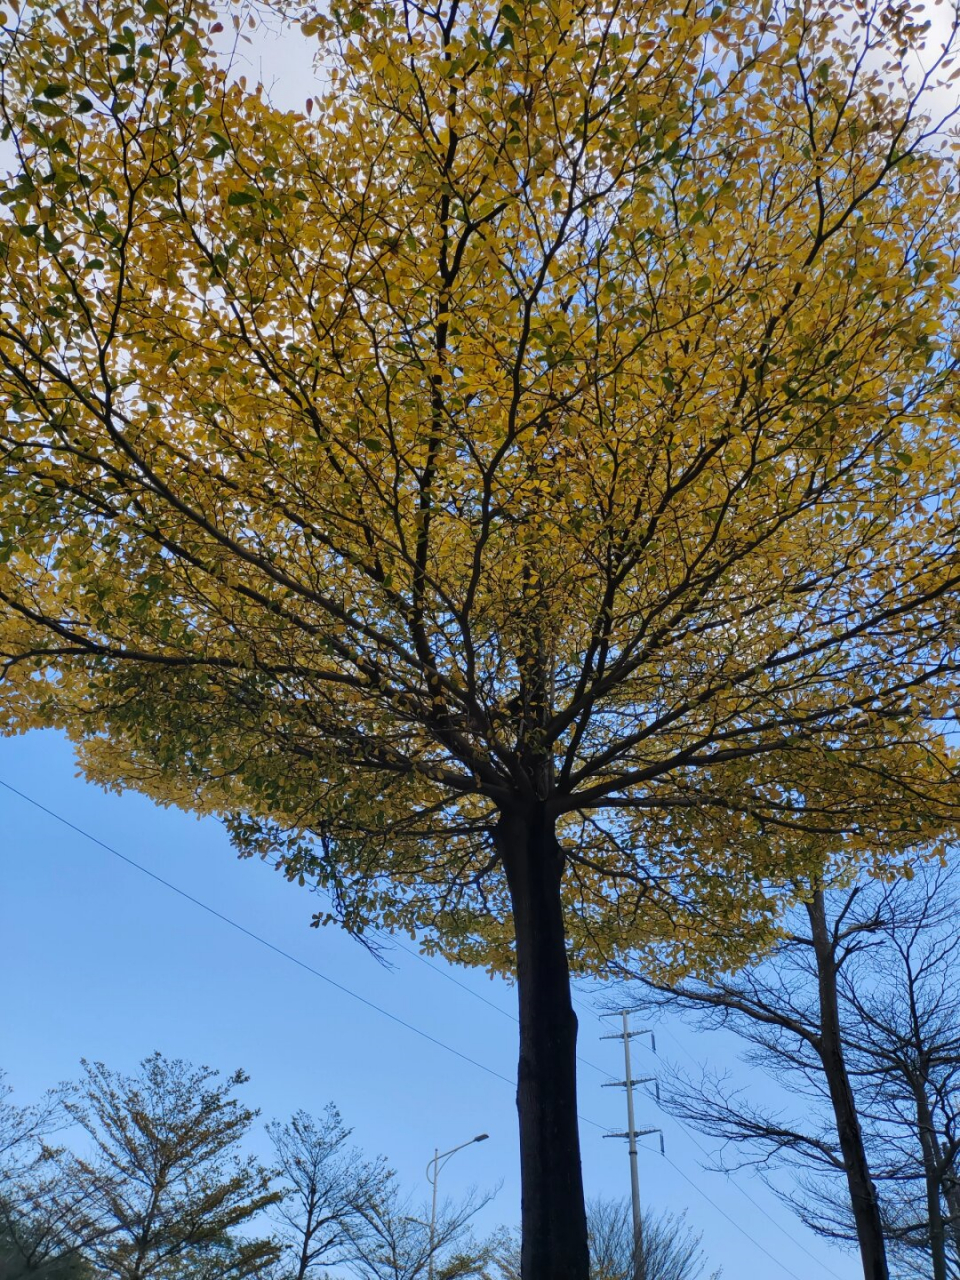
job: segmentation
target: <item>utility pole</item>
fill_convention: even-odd
[[[634,1280],[645,1280],[644,1271],[641,1204],[640,1200],[637,1137],[656,1133],[660,1135],[661,1155],[664,1149],[662,1130],[656,1129],[636,1129],[633,1088],[637,1085],[652,1082],[655,1086],[657,1098],[659,1102],[659,1086],[655,1076],[633,1078],[630,1049],[631,1038],[650,1034],[652,1051],[656,1053],[654,1033],[650,1029],[632,1030],[628,1021],[633,1010],[620,1011],[622,1030],[618,1033],[601,1037],[605,1039],[618,1039],[623,1041],[624,1051],[625,1079],[621,1081],[611,1081],[603,1087],[626,1088],[628,1131],[621,1133],[609,1133],[606,1137],[627,1138],[630,1164],[632,1216],[634,1245]]]

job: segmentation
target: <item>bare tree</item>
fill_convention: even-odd
[[[440,1205],[432,1227],[428,1217],[429,1210],[403,1197],[395,1175],[387,1170],[380,1184],[366,1201],[357,1205],[357,1214],[349,1226],[351,1242],[348,1258],[350,1269],[362,1280],[480,1280],[491,1274],[495,1251],[494,1242],[476,1243],[468,1224],[478,1211],[491,1200],[494,1193],[472,1193],[459,1203],[447,1201]]]
[[[920,867],[913,879],[888,884],[868,879],[847,887],[809,889],[806,902],[789,916],[782,940],[767,959],[742,973],[662,987],[646,982],[640,999],[649,1005],[677,1010],[706,1028],[730,1028],[750,1045],[746,1057],[806,1099],[803,1114],[775,1113],[731,1088],[728,1078],[707,1072],[699,1082],[679,1073],[662,1093],[666,1109],[723,1142],[722,1168],[752,1164],[768,1175],[785,1165],[799,1175],[793,1191],[772,1183],[814,1231],[858,1243],[866,1280],[888,1275],[887,1252],[923,1251],[935,1280],[957,1274],[948,1257],[956,1252],[958,1215],[956,1082],[960,1064],[960,999],[955,995],[960,947],[953,923],[957,909],[947,871]],[[845,1181],[847,1197],[837,1200],[836,1179]]]
[[[708,1264],[701,1248],[702,1236],[687,1225],[684,1214],[656,1214],[649,1211],[643,1214],[638,1259],[636,1256],[631,1205],[627,1200],[598,1198],[588,1202],[588,1225],[590,1241],[591,1280],[697,1280],[704,1276]],[[709,1280],[716,1280],[720,1273],[715,1270]]]
[[[726,1080],[707,1077],[698,1086],[686,1078],[662,1093],[667,1109],[728,1144],[747,1151],[744,1160],[766,1166],[784,1161],[839,1174],[845,1179],[865,1280],[887,1280],[889,1273],[880,1203],[868,1158],[840,1024],[837,975],[842,967],[863,944],[865,924],[850,914],[864,891],[858,886],[845,895],[829,918],[823,890],[817,886],[789,919],[785,935],[768,961],[739,973],[705,981],[689,980],[672,987],[643,982],[645,994],[631,1000],[685,1012],[707,1027],[729,1027],[752,1046],[748,1058],[780,1076],[787,1072],[813,1091],[820,1105],[817,1122],[793,1123],[768,1114],[729,1089]],[[815,1215],[806,1215],[816,1229]]]
[[[939,868],[920,872],[912,884],[897,884],[885,890],[878,905],[875,945],[860,951],[838,976],[849,1056],[857,1081],[869,1144],[896,1156],[899,1167],[888,1175],[892,1192],[886,1214],[888,1234],[902,1252],[904,1248],[920,1249],[929,1256],[934,1280],[960,1277],[960,933],[957,928],[958,900],[948,871]]]
[[[287,1123],[272,1122],[266,1126],[275,1150],[284,1193],[276,1208],[284,1249],[284,1275],[291,1280],[307,1280],[322,1270],[343,1260],[360,1220],[359,1206],[369,1203],[389,1176],[382,1159],[367,1161],[347,1145],[351,1131],[345,1127],[336,1106],[329,1104],[319,1119],[299,1110]]]
[[[701,1280],[708,1265],[701,1248],[702,1236],[687,1225],[684,1214],[656,1214],[650,1211],[643,1214],[640,1255],[636,1257],[631,1205],[629,1201],[612,1198],[595,1198],[587,1202],[587,1214],[590,1255],[590,1280]],[[491,1249],[494,1264],[488,1272],[492,1280],[520,1280],[520,1260],[519,1242],[515,1234],[503,1233]],[[712,1273],[708,1280],[718,1280],[719,1270]]]

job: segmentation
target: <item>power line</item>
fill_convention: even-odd
[[[515,1024],[520,1025],[517,1016],[481,994],[412,948],[407,946],[392,935],[376,928],[378,934],[388,940],[391,944],[425,965],[439,975]],[[611,1072],[577,1053],[577,1061],[611,1080],[615,1078]],[[586,1008],[579,1000],[572,1001]]]
[[[778,1266],[795,1280],[801,1279],[778,1258],[768,1250],[751,1235],[730,1215],[717,1204],[702,1187],[686,1174],[668,1155],[664,1157],[674,1170],[706,1200],[713,1208]]]
[[[498,1004],[473,989],[465,983],[446,971],[419,952],[401,942],[393,935],[376,928],[377,933],[384,937],[395,947],[409,955],[477,1000],[483,1003],[505,1018],[518,1025],[519,1020],[515,1015]]]
[[[829,1265],[823,1262],[795,1236],[770,1215],[768,1211],[739,1183],[733,1179],[732,1175],[726,1174],[727,1181],[794,1244],[837,1280],[843,1280]],[[701,1153],[709,1158],[710,1154],[708,1150],[699,1140],[695,1134],[686,1124],[675,1117],[670,1117],[687,1135]]]
[[[515,1088],[515,1081],[400,1017],[334,979],[166,879],[38,800],[0,778],[0,786],[23,801],[213,917],[343,993],[437,1047],[441,1048],[482,1071]],[[794,1280],[801,1279],[729,1215],[691,1178],[669,1157],[665,1157],[672,1168],[718,1212],[755,1246]],[[578,1113],[580,1121],[605,1132],[607,1127]],[[472,995],[478,994],[451,976],[443,974]],[[477,996],[508,1017],[514,1017],[483,997]],[[611,1074],[591,1063],[587,1063],[603,1074]],[[426,961],[431,968],[442,974],[442,970]]]
[[[326,983],[415,1034],[513,1087],[516,1083],[508,1077],[426,1032],[332,978],[164,878],[122,852],[0,778],[1,786],[65,826],[197,907],[285,959],[293,963]]]
[[[445,1050],[515,1089],[516,1081],[416,1026],[334,979],[316,968],[171,882],[11,784],[0,778],[0,786],[68,828],[205,912],[350,997],[432,1044]],[[578,1119],[602,1131],[606,1127],[590,1118],[578,1114]]]

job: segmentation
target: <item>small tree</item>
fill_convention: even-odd
[[[276,1257],[277,1247],[268,1239],[242,1240],[237,1233],[278,1199],[265,1170],[254,1160],[237,1152],[256,1115],[232,1096],[247,1077],[239,1071],[221,1082],[218,1072],[154,1054],[144,1060],[138,1076],[125,1077],[98,1063],[84,1063],[85,1078],[78,1097],[67,1102],[67,1111],[93,1142],[91,1155],[57,1153],[63,1183],[52,1205],[104,1280],[167,1280],[184,1269],[199,1268],[206,1256],[215,1257],[223,1280],[242,1280]],[[84,1211],[71,1219],[71,1206],[80,1203]],[[65,1210],[60,1204],[66,1187]]]
[[[350,1245],[347,1255],[348,1266],[360,1280],[466,1280],[485,1278],[493,1256],[492,1243],[476,1243],[469,1230],[469,1222],[494,1194],[472,1194],[460,1203],[445,1202],[439,1206],[432,1227],[429,1218],[429,1207],[420,1205],[402,1194],[395,1174],[387,1172],[365,1201],[358,1204],[349,1224]]]
[[[64,1106],[67,1093],[65,1086],[47,1092],[38,1104],[21,1108],[12,1102],[13,1088],[6,1082],[6,1074],[0,1069],[0,1192],[34,1170],[42,1159],[44,1140],[69,1122]]]
[[[687,1226],[684,1214],[657,1214],[649,1210],[643,1213],[640,1256],[636,1256],[631,1205],[627,1200],[596,1198],[587,1203],[588,1234],[590,1249],[590,1280],[701,1280],[708,1265],[700,1246],[702,1236]],[[491,1280],[521,1280],[519,1243],[511,1233],[504,1233],[494,1244],[492,1251],[494,1265],[490,1269]],[[718,1280],[720,1271],[711,1273],[710,1280]]]
[[[591,1280],[698,1280],[705,1275],[708,1263],[701,1249],[702,1235],[694,1231],[686,1224],[685,1215],[643,1213],[639,1257],[635,1253],[632,1209],[629,1201],[616,1199],[595,1199],[588,1203],[588,1223],[590,1238]],[[711,1273],[710,1280],[717,1280],[719,1271]]]
[[[284,1247],[284,1274],[291,1280],[305,1280],[344,1258],[360,1219],[360,1206],[369,1204],[390,1176],[382,1160],[367,1161],[347,1146],[351,1131],[345,1127],[337,1108],[330,1103],[319,1120],[300,1110],[286,1123],[274,1121],[267,1126],[275,1151],[284,1193],[276,1208]]]

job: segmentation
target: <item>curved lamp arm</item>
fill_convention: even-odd
[[[428,1164],[426,1170],[426,1176],[429,1183],[433,1185],[440,1169],[443,1165],[452,1155],[468,1146],[488,1139],[489,1135],[485,1133],[476,1136],[443,1153],[438,1153]]]

